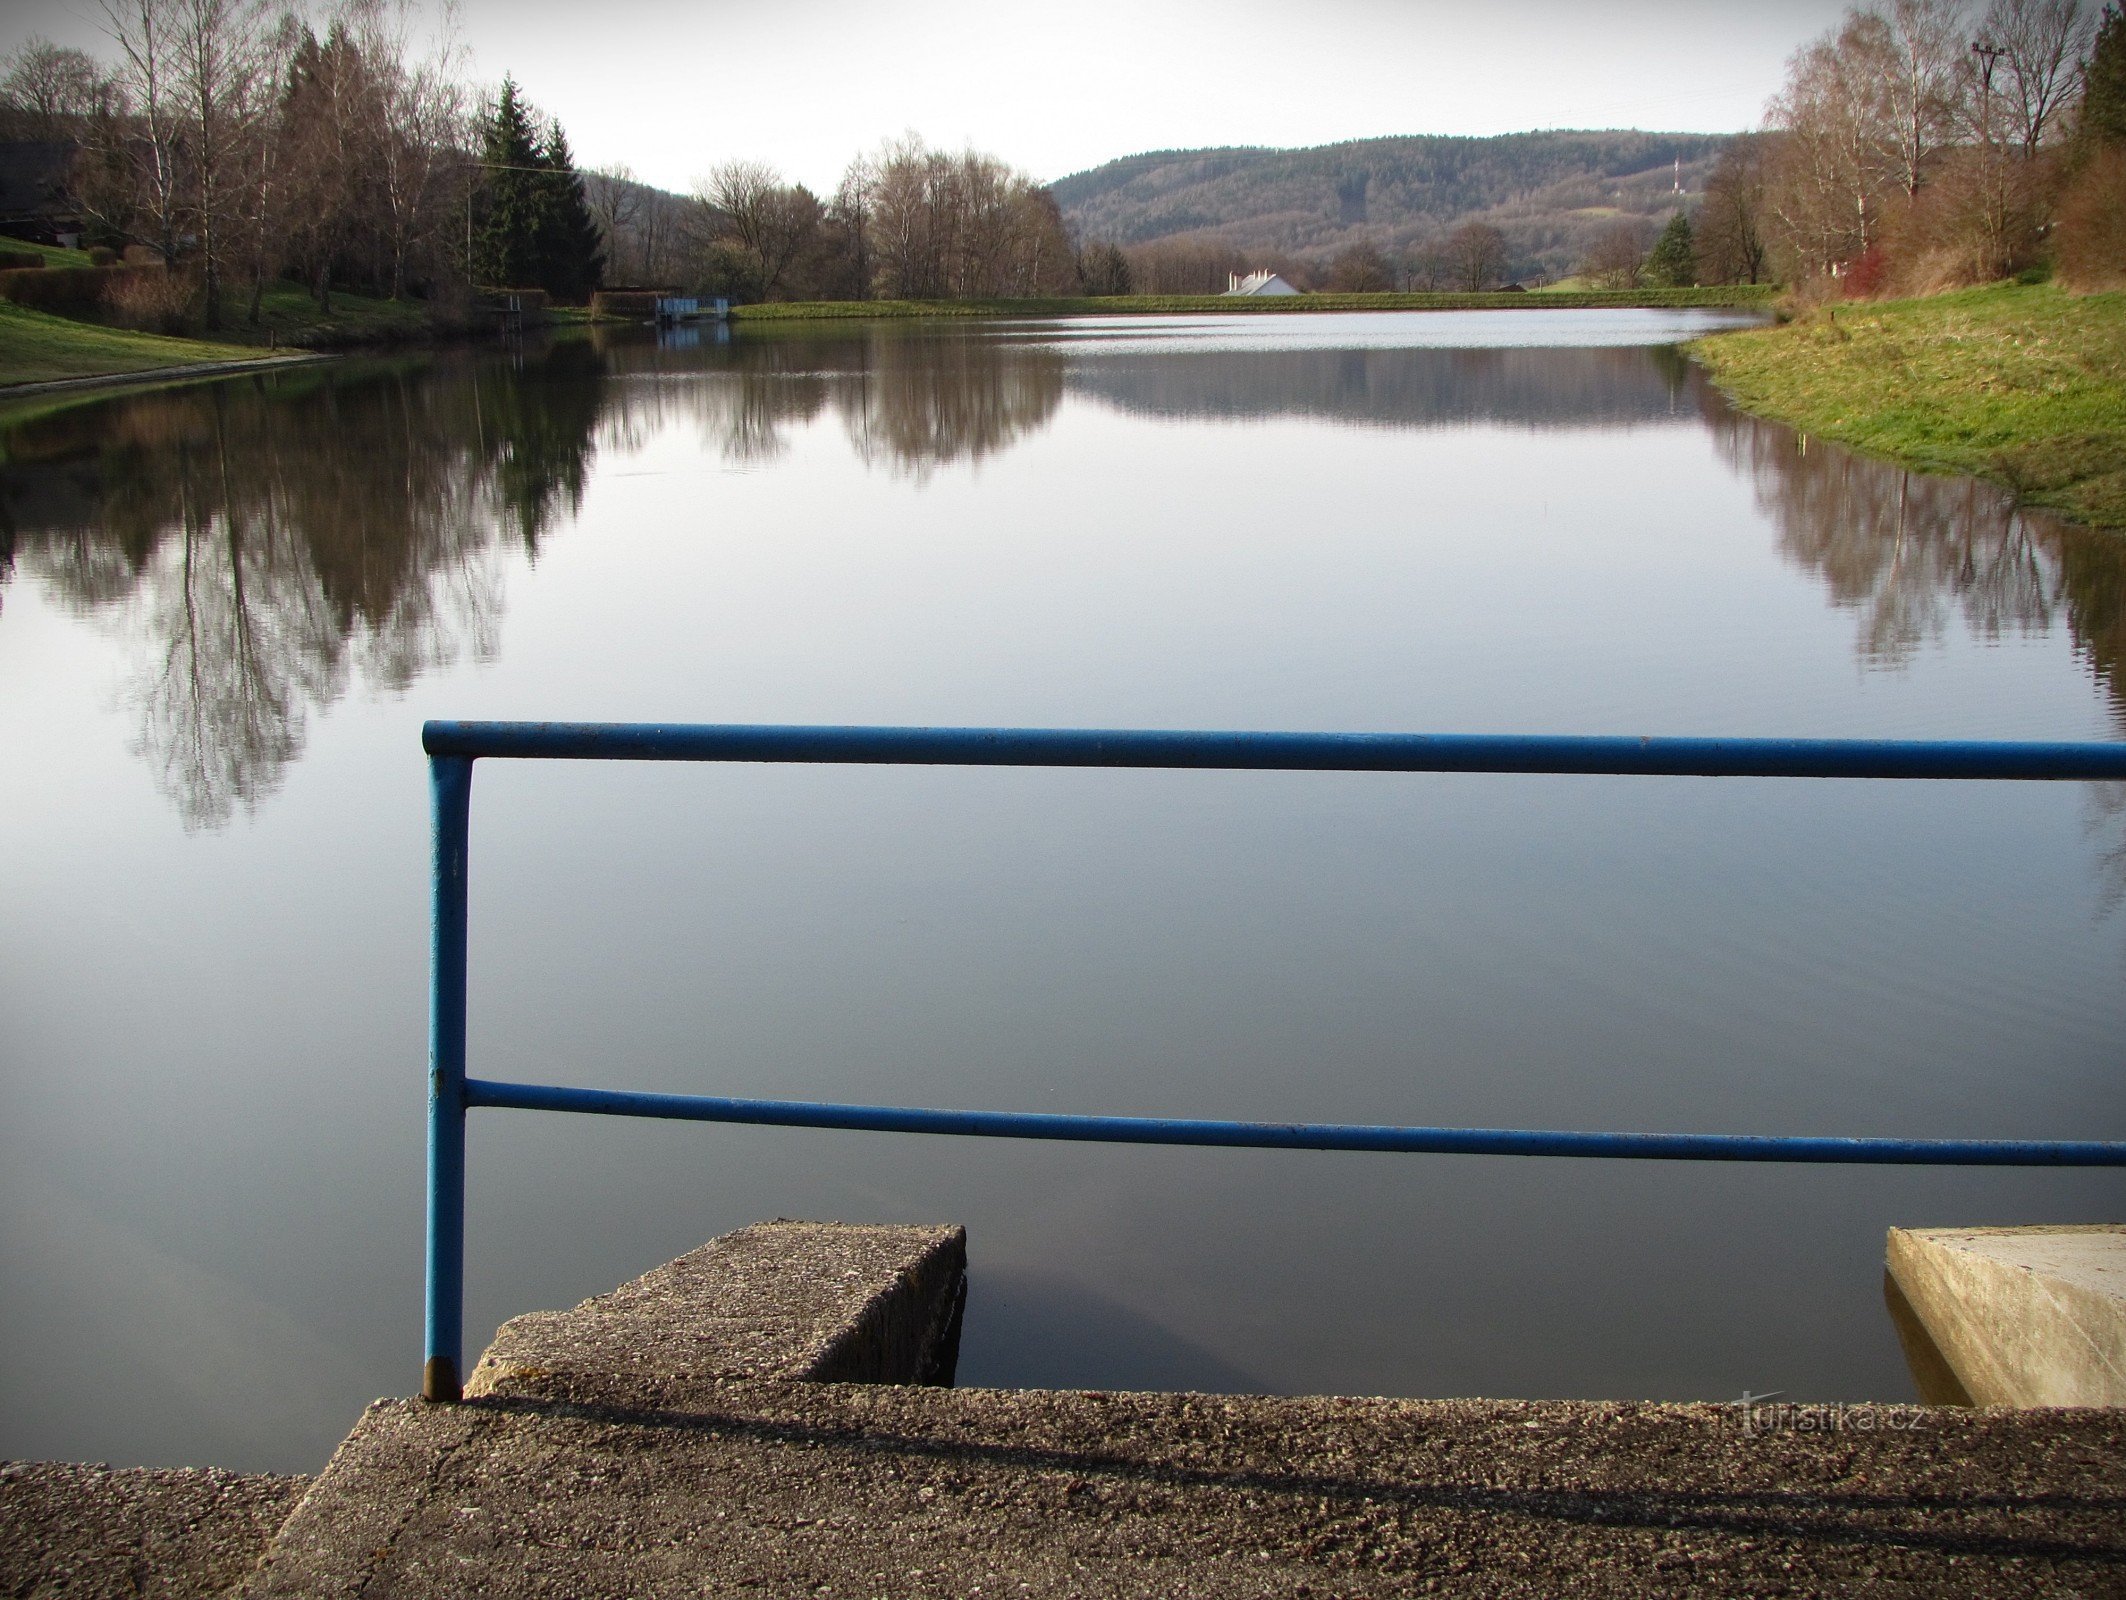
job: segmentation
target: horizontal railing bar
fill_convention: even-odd
[[[1720,1134],[1668,1134],[1223,1121],[956,1110],[664,1094],[468,1079],[464,1082],[467,1106],[678,1120],[866,1131],[1135,1144],[1452,1154],[1849,1164],[1976,1166],[2126,1166],[2126,1142],[1798,1137]]]
[[[1838,740],[1802,739],[741,725],[544,723],[429,721],[423,728],[424,749],[436,756],[549,759],[666,760],[728,762],[1269,770],[1444,772],[1915,779],[2126,780],[2126,743]]]

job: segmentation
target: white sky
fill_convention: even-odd
[[[720,159],[761,158],[816,189],[831,188],[850,156],[908,128],[945,147],[973,143],[1047,180],[1143,149],[1235,144],[1306,145],[1397,133],[1484,134],[1566,126],[1728,132],[1756,125],[1792,51],[1837,20],[1842,0],[1506,0],[1075,0],[1025,7],[1012,0],[784,0],[775,5],[708,0],[461,0],[459,30],[480,81],[512,72],[533,102],[562,120],[581,165],[627,162],[643,179],[679,190]],[[107,55],[98,0],[5,0],[0,5],[0,54],[36,33]]]

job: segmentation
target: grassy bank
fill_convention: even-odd
[[[2008,485],[2025,500],[2095,526],[2126,529],[2126,292],[2076,297],[2050,285],[2000,285],[1919,300],[1837,305],[1779,327],[1716,335],[1689,347],[1717,384],[1746,410],[1926,471],[1970,473]]]
[[[429,306],[421,301],[381,299],[335,291],[330,314],[322,313],[307,288],[285,279],[268,285],[261,299],[260,320],[255,326],[247,321],[250,303],[248,287],[229,292],[224,311],[224,326],[214,337],[242,344],[270,343],[323,349],[422,341],[434,335]]]
[[[168,337],[77,322],[0,301],[0,386],[96,376],[126,375],[165,368],[233,360],[255,359],[267,353],[259,348]]]
[[[1774,291],[1769,285],[1690,289],[1626,291],[1533,291],[1522,293],[1440,293],[1314,294],[1280,297],[1171,296],[1155,295],[959,301],[850,301],[770,303],[734,307],[732,318],[742,321],[822,320],[826,319],[1177,314],[1295,314],[1339,311],[1719,307],[1769,308]]]

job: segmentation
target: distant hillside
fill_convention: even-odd
[[[1575,269],[1592,235],[1623,215],[1660,223],[1674,208],[1678,161],[1685,199],[1694,204],[1729,136],[1625,131],[1527,133],[1481,138],[1426,136],[1382,138],[1300,149],[1235,148],[1156,152],[1124,158],[1054,182],[1050,190],[1081,237],[1133,244],[1179,237],[1236,248],[1247,254],[1281,254],[1317,262],[1356,242],[1370,242],[1392,253],[1408,252],[1471,218],[1493,223],[1507,236],[1516,275],[1561,276]]]

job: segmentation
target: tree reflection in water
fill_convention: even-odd
[[[1724,457],[1753,484],[1759,506],[1773,519],[1782,552],[1799,567],[1823,577],[1834,603],[1860,616],[1857,647],[1865,660],[1897,667],[1944,633],[1953,615],[1981,638],[2046,634],[2063,615],[2076,651],[2101,687],[2115,729],[2126,736],[2126,541],[2018,506],[2010,492],[1974,479],[1923,475],[1813,441],[1786,427],[1754,419],[1732,408],[1706,386],[1706,413]],[[2126,904],[2126,784],[2088,784],[2086,812],[2106,915]]]
[[[2101,686],[2115,725],[2126,734],[2126,542],[2019,506],[2007,491],[1971,478],[1924,475],[1850,453],[1736,411],[1707,386],[1705,412],[1723,457],[1750,482],[1788,560],[1823,579],[1834,603],[1860,617],[1857,648],[1868,662],[1902,666],[1921,647],[1942,637],[1953,616],[1982,639],[2047,633],[2063,615],[2075,648]]]
[[[108,620],[138,651],[124,697],[138,714],[137,745],[190,827],[218,825],[271,792],[304,743],[307,714],[343,694],[351,675],[378,689],[402,689],[433,664],[495,652],[500,602],[498,539],[533,552],[556,516],[581,501],[603,381],[598,360],[582,347],[556,346],[506,384],[468,360],[329,370],[124,397],[34,420],[7,433],[0,489],[19,564],[63,604]]]
[[[1386,429],[1709,427],[1729,464],[1752,484],[1787,559],[1824,579],[1834,603],[1859,617],[1865,659],[1900,665],[1957,619],[1984,638],[2067,627],[2126,732],[2126,544],[2017,510],[2006,495],[1970,480],[1921,477],[1813,444],[1731,410],[1674,349],[1149,349],[1127,338],[1066,342],[1026,331],[872,325],[740,337],[682,348],[633,330],[603,330],[504,357],[468,354],[324,368],[97,402],[0,431],[0,584],[15,565],[77,611],[104,619],[137,652],[126,696],[138,715],[137,744],[190,826],[215,826],[269,794],[304,744],[307,717],[359,682],[395,691],[441,663],[496,654],[506,554],[529,554],[580,505],[598,450],[634,451],[673,427],[696,429],[708,451],[741,467],[777,460],[796,431],[831,415],[866,465],[920,482],[947,465],[979,462],[1050,424],[1067,394],[1133,415],[1214,420],[1285,416]],[[2111,852],[2126,894],[2126,845]],[[2107,799],[2107,836],[2126,806]]]
[[[1004,342],[955,329],[940,331],[888,324],[854,332],[836,329],[732,340],[710,356],[652,344],[627,332],[599,337],[616,380],[608,425],[614,438],[636,441],[683,418],[698,425],[706,447],[734,464],[766,464],[787,452],[787,433],[832,411],[863,463],[923,483],[940,467],[981,461],[1046,426],[1055,416],[1065,392],[1065,364],[1059,352],[1045,345]]]

